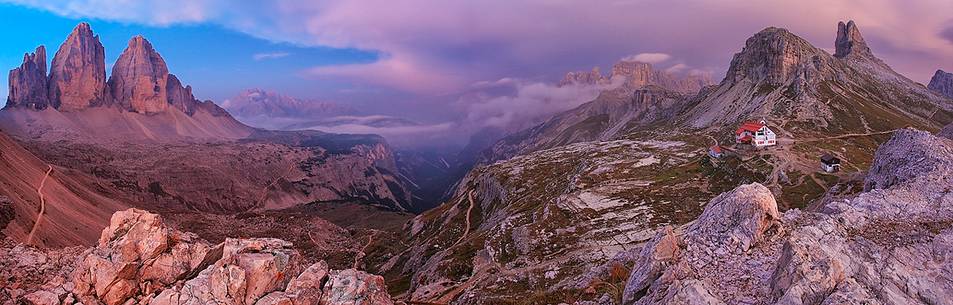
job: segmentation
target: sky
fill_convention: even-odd
[[[625,58],[651,61],[659,68],[711,74],[716,81],[722,78],[733,54],[743,47],[745,39],[768,26],[784,27],[821,48],[832,49],[838,21],[855,20],[875,54],[901,73],[925,84],[937,69],[953,70],[953,0],[939,0],[807,0],[719,1],[697,0],[495,0],[473,1],[443,0],[357,0],[335,1],[286,0],[265,1],[219,0],[110,1],[104,0],[0,0],[0,24],[6,31],[0,43],[0,65],[12,69],[39,43],[47,46],[49,59],[76,22],[88,21],[106,47],[107,71],[132,35],[141,34],[150,40],[182,82],[192,85],[198,98],[223,101],[247,88],[262,88],[300,97],[354,105],[368,114],[398,116],[445,128],[449,123],[471,131],[487,126],[515,124],[570,108],[592,97],[593,91],[582,88],[558,90],[552,84],[569,71],[587,70],[600,65],[605,72],[616,61]],[[2,76],[1,96],[6,96],[6,75]]]

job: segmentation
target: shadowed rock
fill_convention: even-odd
[[[837,37],[835,43],[835,52],[834,56],[838,58],[842,58],[850,56],[872,56],[871,50],[867,45],[858,28],[852,20],[846,23],[842,22],[838,23]]]
[[[21,66],[10,71],[9,76],[9,94],[7,100],[7,107],[26,107],[36,109],[44,109],[50,105],[49,93],[47,88],[48,84],[45,46],[38,46],[34,53],[29,53],[25,54]]]
[[[927,88],[941,95],[945,96],[949,98],[953,98],[953,73],[948,73],[942,70],[937,70],[935,74],[931,79]]]

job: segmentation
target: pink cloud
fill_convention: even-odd
[[[953,45],[940,34],[950,27],[953,1],[851,0],[715,1],[692,0],[682,1],[649,0],[600,2],[527,0],[523,1],[447,1],[425,0],[387,1],[361,0],[335,1],[280,0],[274,1],[175,0],[153,1],[59,0],[10,0],[16,3],[48,10],[66,16],[99,18],[157,25],[204,22],[212,23],[270,40],[299,44],[366,49],[388,55],[371,65],[310,69],[316,75],[341,76],[356,81],[420,92],[424,82],[433,82],[440,92],[466,89],[467,84],[482,80],[506,77],[555,79],[565,71],[586,69],[594,65],[604,66],[621,57],[635,53],[663,53],[682,60],[682,64],[692,67],[710,67],[717,72],[725,71],[732,53],[740,50],[746,38],[767,26],[786,27],[820,47],[829,47],[833,44],[836,21],[855,19],[876,53],[897,69],[917,80],[925,81],[939,65],[953,63]]]

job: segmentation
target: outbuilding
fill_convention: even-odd
[[[821,169],[826,172],[831,173],[839,171],[841,166],[841,162],[840,159],[830,154],[824,154],[821,158]]]
[[[708,152],[709,156],[716,159],[721,158],[721,157],[723,153],[723,149],[718,145],[714,145],[710,147]]]

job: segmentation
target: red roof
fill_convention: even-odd
[[[717,145],[715,145],[710,147],[710,150],[716,153],[720,153],[722,152],[722,148],[719,146]]]
[[[739,135],[745,131],[753,132],[757,132],[759,130],[764,126],[762,123],[755,121],[750,121],[742,124],[736,131],[736,135]]]

